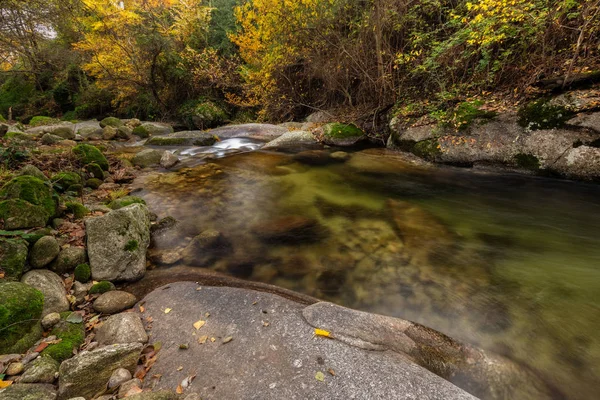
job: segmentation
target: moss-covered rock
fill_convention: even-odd
[[[351,146],[365,139],[365,133],[354,124],[331,123],[323,126],[322,129],[322,139],[323,143],[334,146]]]
[[[39,126],[50,125],[55,124],[60,122],[60,120],[58,119],[46,116],[34,116],[29,122],[29,126],[34,127]]]
[[[140,125],[140,126],[135,127],[132,132],[132,134],[139,137],[140,138],[147,138],[151,135],[150,134],[149,130],[145,127]]]
[[[43,172],[33,165],[29,164],[21,168],[21,169],[18,173],[18,175],[23,176],[32,176],[37,178],[43,181],[47,181],[48,179]]]
[[[93,178],[100,179],[102,180],[104,177],[104,173],[103,169],[97,164],[95,163],[91,163],[87,165],[86,165],[85,169]]]
[[[72,213],[76,219],[81,219],[90,213],[90,210],[82,204],[78,202],[67,202],[66,204],[67,212]]]
[[[227,113],[220,107],[212,101],[204,100],[206,101],[197,101],[188,103],[181,108],[180,113],[185,122],[190,126],[194,126],[198,129],[206,129],[218,126],[224,123],[228,118]]]
[[[43,294],[38,290],[19,282],[0,282],[0,330],[2,333],[0,336],[0,354],[20,353],[26,351],[41,336],[42,330],[39,321],[42,313],[44,302]]]
[[[60,251],[60,247],[56,239],[52,236],[44,236],[37,241],[33,246],[29,257],[30,263],[33,268],[43,268],[54,260],[58,255]]]
[[[85,186],[90,188],[93,189],[98,189],[103,183],[104,182],[100,179],[95,178],[91,178],[87,180],[86,179]]]
[[[97,147],[87,144],[79,144],[72,149],[73,153],[77,155],[83,164],[87,165],[93,163],[97,164],[99,166],[104,170],[107,171],[109,167],[108,161],[104,155],[100,151]]]
[[[81,184],[72,184],[74,185],[70,185],[65,193],[66,195],[71,196],[79,197],[83,192],[83,185]]]
[[[0,218],[4,219],[5,223],[5,229],[15,229],[36,227],[45,225],[49,218],[55,215],[58,202],[58,198],[52,189],[49,184],[35,177],[26,175],[24,176],[17,176],[3,186],[0,190]]]
[[[146,202],[143,199],[136,196],[127,196],[114,200],[108,204],[108,207],[114,210],[122,208],[128,206],[132,204],[144,204],[145,206]]]
[[[16,281],[20,279],[22,275],[26,271],[25,267],[28,253],[28,247],[26,242],[19,238],[12,239],[0,238],[0,272],[4,272],[4,280]]]
[[[60,252],[58,256],[50,265],[50,269],[59,274],[69,273],[75,269],[77,265],[81,264],[86,263],[87,259],[87,254],[85,248],[77,247],[72,246],[64,249]]]
[[[89,264],[85,263],[83,264],[79,264],[75,269],[74,274],[75,280],[82,283],[86,283],[90,280],[91,276],[91,270]]]
[[[53,185],[55,189],[60,192],[66,192],[71,185],[81,184],[82,180],[80,175],[78,173],[70,171],[66,171],[55,174],[52,178]]]
[[[437,139],[429,139],[431,140],[426,140],[418,142],[412,147],[412,152],[416,155],[422,158],[433,161],[436,157],[440,155],[441,153]]]
[[[108,281],[100,281],[92,286],[89,291],[89,294],[102,294],[110,291],[115,290],[115,285],[112,283]]]
[[[59,343],[49,345],[41,354],[45,356],[51,357],[59,363],[73,356],[73,350],[79,348],[85,339],[85,328],[83,322],[80,318],[73,318],[71,312],[61,313],[61,320],[52,330],[50,334],[61,340]]]
[[[158,165],[162,156],[162,152],[157,150],[151,149],[145,149],[135,155],[132,160],[133,165],[138,166],[144,168],[154,165]]]
[[[529,154],[520,153],[515,155],[514,159],[517,166],[521,168],[526,169],[533,171],[536,171],[540,169],[540,161],[535,155]]]
[[[574,113],[568,110],[567,108],[549,103],[546,99],[540,99],[527,104],[520,109],[518,113],[519,121],[518,119],[519,124],[527,129],[532,130],[551,129],[564,127],[567,121],[573,117]]]
[[[124,124],[120,119],[119,119],[115,117],[107,117],[100,121],[100,127],[103,128],[107,126],[118,128],[125,125]]]
[[[179,132],[165,136],[156,136],[151,138],[145,143],[146,145],[161,146],[211,146],[219,140],[217,136],[209,132],[193,131],[182,131],[184,132]]]

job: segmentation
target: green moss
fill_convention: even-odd
[[[66,203],[67,211],[71,213],[75,216],[76,219],[81,219],[90,213],[89,209],[80,203],[76,202],[68,202]]]
[[[124,125],[124,123],[119,119],[115,117],[107,117],[100,121],[100,127],[105,128],[103,127],[109,126],[113,127],[118,128]]]
[[[86,170],[93,178],[102,179],[104,178],[104,173],[102,169],[99,165],[95,163],[91,163],[86,166]]]
[[[19,280],[24,272],[28,251],[27,243],[21,239],[10,239],[0,238],[0,271],[4,272],[4,280]]]
[[[29,121],[29,125],[33,127],[39,126],[50,125],[55,124],[60,122],[60,120],[58,119],[45,116],[35,116]]]
[[[482,110],[481,107],[484,103],[478,99],[474,101],[467,101],[459,103],[457,106],[449,110],[438,110],[430,113],[431,117],[437,120],[439,127],[448,128],[452,128],[458,131],[464,131],[469,127],[477,120],[481,120],[483,121],[490,120],[495,117],[498,113]]]
[[[139,246],[139,244],[137,240],[132,240],[128,241],[124,248],[125,251],[127,251],[131,252],[137,250]]]
[[[70,185],[65,193],[65,194],[73,196],[79,196],[82,194],[83,190],[83,185],[81,184],[73,184],[75,185]]]
[[[114,200],[108,204],[108,207],[114,210],[122,208],[128,206],[132,204],[146,204],[146,202],[142,199],[138,197],[134,196],[127,196]]]
[[[39,324],[44,302],[43,294],[38,290],[19,282],[2,282],[0,285],[0,354],[7,354],[16,351],[21,352],[27,349],[25,346],[31,342],[30,332],[34,331],[34,327]],[[19,346],[20,339],[22,341]]]
[[[29,135],[25,133],[21,132],[17,132],[13,131],[14,132],[9,132],[5,134],[5,138],[7,139],[11,139],[23,141],[31,141],[32,137]]]
[[[93,189],[98,189],[103,183],[104,182],[100,179],[95,178],[91,178],[86,181],[85,186]]]
[[[202,99],[200,100],[188,102],[180,108],[180,114],[182,118],[187,124],[190,127],[195,127],[199,129],[206,129],[218,126],[224,122],[228,117],[227,113],[220,107],[212,101]]]
[[[184,145],[188,144],[189,140],[190,139],[184,138],[164,137],[156,137],[152,137],[144,144],[148,145],[163,146],[171,146]]]
[[[91,270],[89,264],[85,263],[87,264],[80,264],[75,268],[74,273],[74,279],[82,283],[85,283],[89,281],[91,277]]]
[[[520,109],[518,113],[519,120],[518,121],[520,125],[528,129],[532,130],[551,129],[564,127],[567,121],[573,117],[574,113],[563,107],[549,104],[546,99],[540,99],[527,104]]]
[[[137,136],[141,138],[147,138],[150,136],[150,132],[149,131],[146,127],[142,126],[138,126],[133,129],[132,134]]]
[[[60,192],[64,192],[72,185],[81,184],[82,180],[79,174],[70,171],[66,171],[55,174],[52,178],[53,185],[55,189]]]
[[[51,187],[45,182],[35,177],[26,175],[16,177],[3,186],[0,192],[0,200],[17,199],[23,200],[35,205],[42,206],[51,217],[55,214],[57,206],[57,198]]]
[[[8,230],[30,228],[44,226],[53,215],[48,214],[47,210],[43,206],[34,205],[26,201],[18,199],[9,199],[11,200],[0,201],[0,217],[4,222],[4,228]]]
[[[76,323],[68,322],[67,319],[72,313],[70,312],[61,313],[61,321],[52,330],[49,334],[55,336],[62,341],[58,343],[49,345],[41,354],[46,356],[50,356],[59,363],[73,356],[73,350],[79,348],[85,339],[85,329],[83,323]]]
[[[539,170],[540,166],[539,160],[535,155],[529,154],[520,153],[514,156],[515,161],[518,167],[522,168],[535,171]]]
[[[437,156],[441,155],[441,150],[438,148],[439,144],[436,138],[419,142],[418,142],[413,146],[412,151],[415,155],[428,160],[434,160]]]
[[[101,294],[115,289],[115,285],[108,281],[100,281],[92,286],[89,291],[89,294]]]
[[[331,123],[324,126],[323,129],[324,135],[333,138],[338,139],[342,139],[360,137],[364,136],[364,132],[354,124]]]
[[[92,145],[86,144],[79,144],[72,149],[73,153],[77,155],[84,165],[94,163],[100,166],[103,170],[107,171],[109,166],[108,161],[105,156],[101,153],[99,149]]]

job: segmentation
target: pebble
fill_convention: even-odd
[[[10,364],[6,370],[6,375],[12,376],[17,375],[23,372],[24,368],[24,364],[20,362],[14,362]]]
[[[135,295],[123,291],[115,290],[103,294],[95,301],[93,306],[96,311],[107,314],[114,314],[132,307],[137,301]]]
[[[139,379],[135,378],[125,382],[121,384],[121,385],[118,392],[118,399],[126,397],[129,392],[133,390],[134,392],[131,394],[135,394],[137,393],[136,388],[141,390],[141,382]]]
[[[38,357],[39,355],[39,353],[37,352],[33,352],[28,354],[23,357],[22,362],[23,364],[27,364]]]
[[[41,320],[41,324],[44,329],[44,330],[48,330],[55,326],[61,319],[60,314],[56,312],[55,312],[48,314]]]
[[[121,386],[125,382],[132,380],[132,375],[130,371],[126,369],[122,368],[118,368],[118,369],[114,371],[110,378],[108,382],[108,388],[111,389]]]

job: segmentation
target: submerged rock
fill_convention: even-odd
[[[168,169],[174,166],[179,162],[179,158],[174,154],[172,152],[166,151],[162,156],[160,162],[161,167]]]
[[[186,264],[196,266],[207,266],[223,255],[230,253],[231,249],[231,245],[221,232],[214,230],[207,230],[193,238],[184,251],[183,257]]]
[[[133,204],[126,207],[113,211],[100,217],[85,219],[89,258],[93,280],[100,280],[117,281],[121,280],[130,281],[139,279],[144,275],[146,268],[146,251],[149,245],[150,237],[150,217],[147,207],[142,204]]]
[[[269,242],[284,242],[288,243],[296,242],[315,241],[321,239],[326,232],[324,227],[315,219],[310,218],[298,215],[290,215],[281,217],[255,225],[252,230],[260,239]]]
[[[124,368],[133,373],[142,349],[142,345],[137,343],[108,346],[89,352],[83,352],[68,360],[62,363],[60,367],[59,389],[58,400],[66,400],[73,397],[80,396],[87,398],[91,398],[104,389],[114,371],[120,368]]]

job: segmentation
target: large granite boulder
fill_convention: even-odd
[[[144,275],[146,268],[146,251],[149,245],[150,237],[150,217],[147,207],[142,204],[132,204],[132,205],[113,211],[100,217],[90,218],[85,221],[86,227],[89,260],[93,279],[97,280],[120,281],[131,281],[139,279]]]
[[[120,368],[124,368],[133,373],[142,349],[142,344],[138,343],[132,343],[128,344],[121,344],[103,347],[93,351],[85,351],[68,360],[64,361],[60,366],[59,389],[58,400],[65,400],[79,396],[86,398],[91,398],[103,390],[106,386],[110,378],[114,371]]]
[[[69,302],[66,297],[66,291],[62,279],[54,272],[47,270],[39,269],[41,270],[33,270],[28,272],[22,277],[21,282],[30,286],[40,291],[44,296],[44,305],[42,315],[42,317],[51,313],[57,312],[58,313],[69,310]]]
[[[0,354],[20,353],[25,351],[38,340],[42,333],[41,326],[38,319],[41,319],[44,302],[44,295],[38,290],[25,284],[18,282],[0,282],[0,330],[2,333],[0,336]]]

